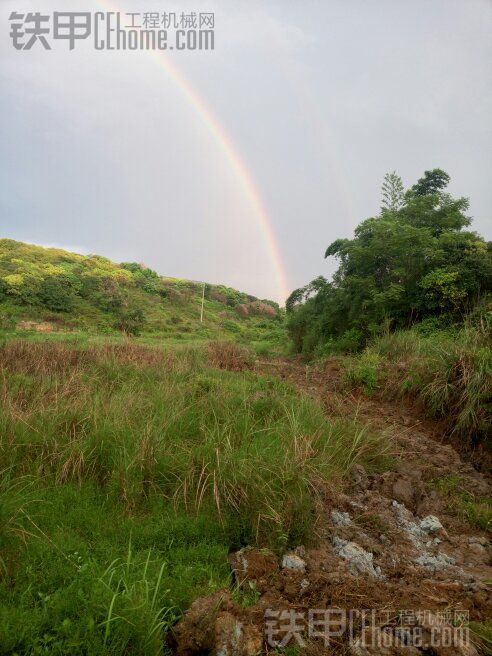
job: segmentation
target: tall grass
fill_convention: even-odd
[[[11,341],[0,347],[0,468],[6,484],[0,486],[0,505],[8,510],[0,536],[4,566],[0,587],[0,653],[107,654],[135,653],[156,654],[163,650],[163,632],[194,595],[220,587],[228,582],[227,551],[245,544],[266,544],[279,551],[314,537],[317,495],[327,481],[342,477],[355,461],[372,468],[378,464],[387,449],[383,440],[352,423],[330,424],[318,404],[279,380],[260,376],[253,371],[233,372],[218,368],[231,360],[216,346],[208,349],[185,348],[172,353],[128,343],[83,346],[54,341],[39,342]]]
[[[476,327],[468,325],[458,330],[436,331],[422,334],[418,329],[396,332],[377,338],[367,350],[377,355],[381,362],[383,385],[385,380],[385,390],[387,394],[409,394],[421,401],[429,414],[447,422],[450,432],[462,441],[464,446],[471,446],[490,437],[492,430],[492,356],[490,332],[483,326]]]

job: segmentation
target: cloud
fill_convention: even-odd
[[[396,168],[409,186],[428,168],[439,165],[452,175],[451,192],[471,197],[474,228],[487,234],[491,193],[487,173],[490,168],[492,94],[486,82],[492,47],[489,36],[492,12],[488,2],[439,0],[423,5],[409,0],[391,1],[313,3],[201,0],[193,6],[198,11],[216,11],[216,51],[169,54],[173,64],[198,96],[203,98],[249,169],[255,186],[263,198],[292,286],[299,286],[334,267],[322,257],[325,246],[339,236],[349,236],[356,223],[379,209],[379,186],[385,173]],[[49,51],[17,52],[5,38],[0,43],[0,83],[4,120],[0,126],[1,164],[0,208],[5,235],[40,243],[81,244],[83,249],[121,259],[142,260],[162,273],[229,284],[259,296],[280,298],[274,267],[247,194],[222,145],[199,108],[153,54],[133,52],[95,52],[87,42],[69,53],[64,42]],[[59,0],[24,0],[22,9],[49,12],[60,8]],[[121,0],[118,4],[126,11],[149,10],[146,0]],[[14,0],[4,0],[0,8],[0,22],[5,26],[10,11],[20,9]],[[78,10],[104,10],[102,3],[83,0],[66,5]],[[180,3],[167,3],[166,10],[182,11]]]

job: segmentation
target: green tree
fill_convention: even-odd
[[[73,288],[70,279],[66,276],[47,276],[41,283],[38,296],[41,303],[51,311],[68,312],[72,310],[75,298]]]
[[[353,335],[367,337],[383,325],[404,326],[431,316],[459,317],[472,308],[481,295],[491,288],[492,258],[486,242],[475,233],[465,230],[471,220],[466,214],[469,201],[465,198],[454,199],[444,191],[449,175],[439,169],[427,172],[403,197],[403,204],[396,210],[390,200],[380,216],[367,219],[357,226],[353,239],[338,239],[328,246],[324,257],[337,257],[339,266],[331,281],[318,278],[309,285],[293,292],[287,301],[288,325],[297,349],[309,352],[330,340],[335,339],[353,343]]]
[[[404,189],[402,179],[393,171],[385,175],[382,187],[382,201],[381,212],[392,211],[396,211],[400,209],[404,202]]]
[[[441,169],[437,168],[429,171],[425,171],[423,177],[419,179],[415,185],[414,184],[410,191],[412,195],[421,196],[437,193],[448,186],[450,179],[449,175]]]

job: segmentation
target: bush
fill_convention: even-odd
[[[249,310],[246,304],[238,304],[234,306],[234,308],[239,317],[245,317],[249,316]]]
[[[146,319],[143,310],[138,308],[134,308],[121,312],[116,323],[115,327],[130,335],[139,335],[146,323]]]
[[[0,278],[0,301],[5,300],[3,299],[7,298],[7,294],[8,286],[2,278]]]
[[[240,325],[239,325],[235,322],[231,320],[224,320],[222,324],[224,329],[232,333],[237,334],[241,333],[242,329]]]
[[[72,285],[68,278],[61,276],[51,276],[44,279],[40,285],[39,296],[40,302],[47,308],[52,311],[61,312],[70,312],[73,308],[75,297]]]

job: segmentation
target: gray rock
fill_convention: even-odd
[[[474,593],[477,592],[482,589],[487,589],[487,586],[482,586],[479,582],[475,581],[471,581],[473,582],[468,583],[463,586],[465,591]]]
[[[455,559],[439,551],[436,555],[431,554],[427,552],[424,552],[417,558],[415,562],[421,566],[428,569],[435,571],[441,570],[446,568],[456,563]]]
[[[438,531],[444,528],[443,527],[440,521],[437,517],[432,515],[428,515],[419,522],[419,527],[422,532],[426,534],[430,534]]]
[[[287,569],[291,569],[299,571],[305,571],[306,565],[305,561],[301,557],[296,554],[291,552],[292,553],[287,553],[283,556],[282,563],[282,568]]]
[[[392,505],[400,525],[417,547],[422,548],[421,538],[428,538],[431,534],[441,530],[443,527],[440,521],[436,516],[430,515],[417,522],[411,512],[403,505],[394,500]],[[438,538],[434,538],[435,544],[438,544]],[[427,547],[431,546],[431,542],[427,542]]]
[[[310,585],[309,580],[305,579],[303,579],[300,584],[300,590],[302,594],[309,586]]]
[[[474,554],[475,556],[480,558],[483,559],[487,559],[488,557],[488,553],[486,548],[481,544],[477,542],[478,543],[471,543],[468,547],[470,552]]]
[[[350,526],[352,523],[349,513],[333,510],[331,513],[331,518],[334,525],[338,527],[343,527]]]
[[[375,569],[373,562],[373,554],[365,550],[354,542],[347,541],[335,536],[333,539],[333,549],[336,554],[348,561],[350,569],[353,574],[367,574],[375,578],[383,578],[380,570]]]

